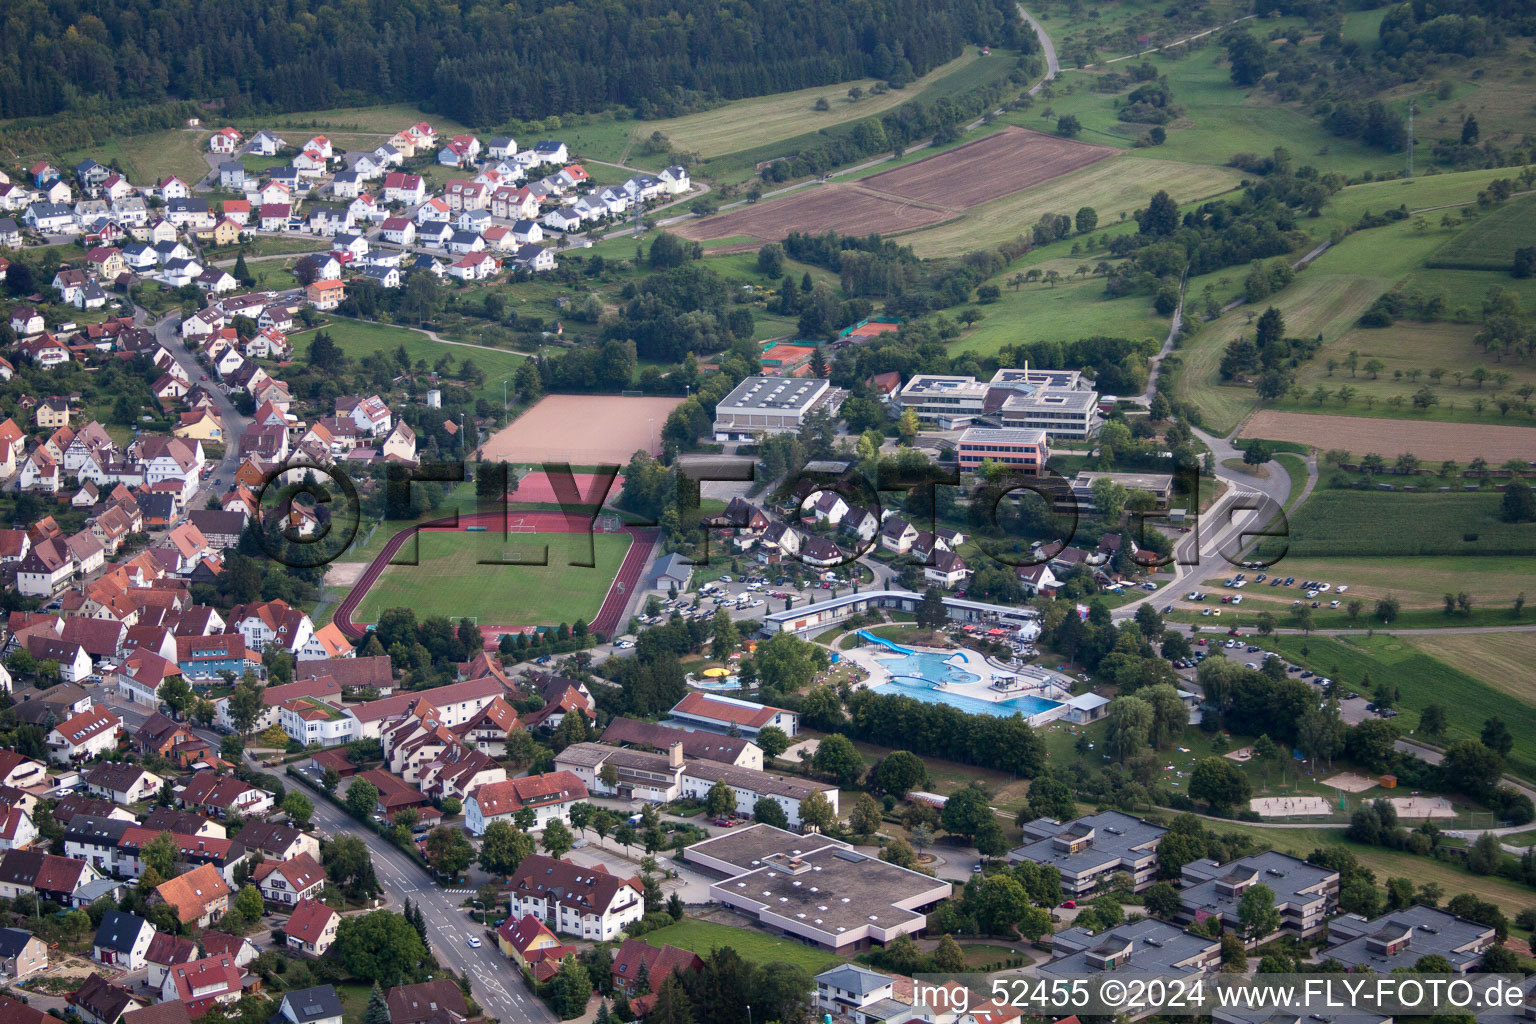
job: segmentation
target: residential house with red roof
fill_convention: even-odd
[[[561,960],[566,956],[577,953],[576,947],[562,942],[536,915],[528,914],[518,918],[509,916],[497,930],[497,943],[504,955],[532,973],[536,981],[543,983],[553,978],[558,972]]]
[[[326,875],[323,869],[308,853],[302,853],[285,861],[264,860],[252,874],[251,879],[260,889],[264,899],[269,903],[293,905],[306,898],[317,898],[326,881]]]
[[[158,989],[171,968],[191,962],[199,957],[196,941],[188,936],[180,936],[167,932],[158,932],[151,940],[146,956],[146,975],[145,984],[152,989]]]
[[[204,772],[195,776],[177,793],[176,802],[182,807],[199,811],[212,817],[226,817],[232,815],[249,816],[267,811],[274,805],[272,794],[253,787],[233,777]]]
[[[205,928],[228,909],[232,889],[215,867],[204,864],[156,887],[151,903],[166,903],[172,906],[182,924]]]
[[[535,815],[534,830],[541,830],[553,819],[570,825],[570,808],[574,803],[587,799],[588,792],[580,778],[568,771],[555,771],[536,776],[513,779],[481,786],[472,792],[464,804],[465,824],[473,835],[483,835],[487,826],[494,821],[512,822],[520,810],[528,807]]]
[[[67,763],[86,759],[116,749],[122,734],[121,720],[109,710],[103,708],[90,710],[71,717],[55,726],[48,734],[46,739],[50,762]]]
[[[670,710],[669,717],[684,727],[728,733],[734,731],[748,737],[755,737],[763,728],[774,726],[780,729],[788,736],[793,737],[798,730],[798,715],[793,711],[722,695],[695,691],[688,694]]]
[[[234,1003],[240,999],[242,992],[242,973],[229,955],[219,954],[172,967],[160,986],[161,1001],[180,1001],[186,1006],[189,1016],[194,1020],[200,1018],[216,1005]]]
[[[594,941],[612,941],[629,924],[644,915],[643,893],[638,877],[621,878],[610,873],[601,865],[589,867],[537,854],[525,858],[511,878],[509,899],[511,916],[535,915],[555,932]]]
[[[654,1002],[654,994],[666,978],[675,974],[680,976],[686,972],[697,973],[703,969],[703,961],[696,953],[669,945],[654,946],[641,939],[627,938],[614,955],[610,968],[613,989],[626,993],[632,1013],[643,1016],[648,1013]]]
[[[302,898],[295,906],[283,929],[287,948],[314,957],[323,956],[334,942],[341,918],[337,912],[315,899]]]

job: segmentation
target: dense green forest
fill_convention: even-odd
[[[221,0],[17,0],[7,4],[0,39],[0,119],[186,99],[223,102],[226,113],[303,110],[402,101],[441,111],[474,126],[629,105],[643,116],[663,116],[704,100],[741,98],[873,76],[901,83],[957,56],[965,42],[1032,47],[1033,36],[1022,29],[1012,0],[685,0],[539,0],[513,5],[484,0],[330,0],[247,3]]]

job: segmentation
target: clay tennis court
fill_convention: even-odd
[[[1536,451],[1536,428],[1513,426],[1415,421],[1287,412],[1267,409],[1256,412],[1242,429],[1243,437],[1303,443],[1322,449],[1346,449],[1356,457],[1374,453],[1390,459],[1409,451],[1423,460],[1468,462],[1480,456],[1495,466],[1511,458],[1531,459]]]
[[[958,210],[963,209],[1025,189],[1092,164],[1119,152],[1116,148],[1093,145],[1011,126],[996,134],[916,162],[861,179],[858,184],[871,191]]]
[[[481,460],[519,463],[568,462],[574,465],[626,464],[638,449],[659,454],[661,432],[668,414],[684,400],[676,397],[573,395],[547,395],[517,419],[484,442],[479,450]],[[519,500],[532,500],[519,495]]]
[[[623,488],[624,478],[621,473],[609,480],[596,474],[573,472],[568,481],[555,482],[543,469],[537,469],[520,478],[516,489],[511,498],[511,503],[565,504],[581,506],[607,503],[617,498]],[[569,493],[573,486],[575,493]]]
[[[766,241],[782,239],[792,232],[820,234],[830,231],[852,235],[875,233],[888,234],[936,224],[953,216],[947,209],[917,204],[895,197],[875,195],[848,184],[821,185],[774,201],[740,207],[722,214],[683,224],[673,229],[680,236],[698,241],[741,236],[749,236]]]

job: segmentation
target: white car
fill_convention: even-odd
[[[480,948],[483,942],[477,937],[471,936],[466,939],[467,945],[473,948]]]
[[[1349,588],[1349,585],[1342,585],[1337,588],[1336,592],[1341,594],[1347,592]]]

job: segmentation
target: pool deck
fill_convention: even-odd
[[[979,678],[974,683],[935,683],[935,689],[948,694],[993,703],[1003,703],[1026,695],[1060,702],[1070,696],[1069,680],[1034,666],[1026,666],[1030,673],[1004,665],[968,648],[953,649],[904,645],[916,653],[944,655],[949,663]],[[882,663],[899,657],[881,646],[867,645],[843,652],[844,657],[865,670],[869,676],[859,684],[873,687],[893,681],[895,677]],[[992,683],[1000,677],[1011,677],[1018,685],[1004,692],[993,688]],[[1028,677],[1037,671],[1043,677],[1037,680]]]

